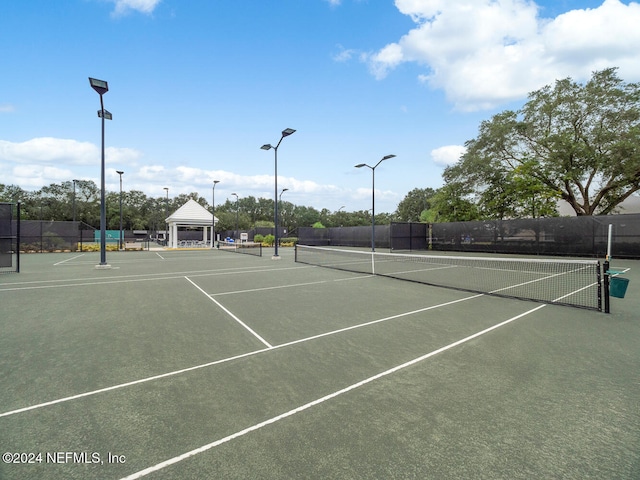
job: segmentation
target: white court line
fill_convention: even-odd
[[[588,285],[586,286],[574,291],[562,296],[555,299],[551,302],[554,303],[559,302],[559,301],[576,294],[580,292],[589,288],[593,288],[593,287],[597,286],[597,283],[592,283],[594,284]]]
[[[617,271],[613,274],[611,274],[611,277],[616,277],[620,275],[628,272],[632,268],[628,267],[625,267],[623,270]]]
[[[157,257],[158,256],[163,260],[165,260],[165,258],[157,252],[156,253]]]
[[[73,286],[88,286],[104,284],[125,283],[139,281],[152,281],[170,279],[183,278],[185,274],[194,277],[261,273],[267,271],[278,271],[305,268],[309,267],[291,267],[280,269],[269,269],[269,267],[243,267],[239,268],[231,268],[219,270],[204,270],[163,273],[156,273],[87,278],[82,280],[83,283],[60,283],[68,281],[59,279],[51,280],[42,280],[26,282],[15,282],[0,284],[0,292],[9,291],[49,288],[63,288]],[[15,285],[15,287],[9,288],[2,288],[9,285]],[[42,285],[44,284],[56,284],[54,285]]]
[[[530,284],[548,280],[560,276],[565,275],[569,273],[573,273],[583,269],[578,269],[580,270],[576,270],[569,272],[561,272],[531,280],[514,285],[509,285],[509,286],[494,290],[488,293],[492,294],[503,291],[524,286]],[[588,286],[584,288],[587,288],[594,285],[593,284]],[[556,301],[558,300],[553,300]]]
[[[481,331],[402,364],[365,379],[361,381],[293,409],[220,439],[157,464],[122,478],[121,480],[135,480],[201,453],[274,423],[313,407],[379,379],[397,372],[476,338],[508,324],[547,306],[541,305],[535,308]]]
[[[34,405],[2,413],[0,413],[0,418],[17,414],[45,407],[103,393],[164,378],[169,377],[199,369],[224,363],[250,356],[270,350],[268,349],[261,349],[231,357],[187,368],[140,379],[125,383],[99,389]]]
[[[388,317],[383,318],[352,326],[296,340],[269,348],[262,349],[186,368],[107,387],[34,405],[2,413],[0,413],[0,418],[74,400],[148,382],[177,375],[196,370],[267,352],[329,336],[391,320],[451,305],[483,296],[484,295],[474,295],[459,299]]]
[[[274,347],[270,344],[256,332],[247,325],[229,310],[220,303],[210,295],[205,292],[202,288],[192,281],[192,280],[185,276],[184,278],[194,286],[202,293],[213,302],[221,309],[248,331],[260,341],[269,348],[273,348]]]
[[[362,275],[364,276],[359,276],[340,279],[332,280],[325,280],[312,282],[300,283],[276,286],[258,288],[241,290],[224,292],[216,293],[210,295],[213,296],[217,296],[237,294],[262,291],[269,290],[273,290],[285,288],[291,288],[329,283],[344,281],[356,280],[366,278],[374,278],[374,275]]]
[[[95,281],[96,282],[67,283],[56,285],[47,285],[25,286],[19,286],[8,288],[0,288],[0,292],[8,291],[31,290],[44,289],[59,288],[76,287],[125,283],[149,281],[158,281],[184,278],[184,276],[180,274],[161,278],[139,278],[135,279]]]
[[[85,255],[86,254],[82,254],[74,257],[70,258],[66,260],[61,261],[54,264],[52,265],[57,266],[63,264],[69,261],[74,260],[81,257]]]

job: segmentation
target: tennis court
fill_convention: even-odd
[[[20,274],[0,274],[0,451],[0,479],[379,478],[567,478],[640,479],[640,331],[638,294],[640,261],[614,260],[614,267],[631,267],[624,275],[631,282],[625,299],[611,299],[611,314],[535,301],[505,298],[295,262],[293,249],[280,248],[281,261],[272,261],[270,248],[261,257],[218,250],[119,252],[107,254],[110,270],[97,270],[99,253],[23,255]]]

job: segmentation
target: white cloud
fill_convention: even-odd
[[[34,189],[38,189],[43,186],[53,183],[59,183],[67,181],[71,178],[73,178],[73,174],[71,170],[53,166],[31,165],[20,165],[14,166],[11,170],[11,175],[13,179],[13,183],[26,190]]]
[[[345,49],[342,45],[338,45],[339,52],[333,55],[332,57],[334,61],[343,63],[348,61],[352,59],[352,57],[358,54],[358,51],[353,49]]]
[[[213,179],[221,181],[216,188],[216,204],[222,203],[233,192],[237,192],[242,198],[251,197],[272,199],[274,192],[274,178],[272,174],[254,175],[224,170],[213,170],[183,166],[166,166],[151,162],[145,163],[143,154],[135,149],[108,147],[106,151],[106,190],[117,191],[119,187],[116,169],[124,170],[124,190],[139,190],[152,197],[164,197],[166,193],[163,188],[168,187],[170,196],[197,192],[207,199],[211,199]],[[19,186],[26,190],[35,190],[54,183],[58,184],[76,179],[89,180],[98,185],[100,181],[100,148],[92,143],[48,137],[42,137],[19,143],[0,140],[0,171],[4,172],[1,183]],[[278,176],[279,189],[288,188],[284,199],[298,205],[307,205],[319,208],[344,205],[352,205],[361,199],[368,206],[371,195],[370,188],[355,189],[339,187],[333,184],[324,184],[302,178]],[[383,208],[384,202],[397,203],[402,197],[390,190],[376,190],[376,202],[380,201],[380,211],[392,211],[391,207]]]
[[[532,0],[396,0],[395,4],[401,13],[410,16],[417,26],[398,40],[365,57],[372,74],[381,79],[400,64],[410,62],[425,66],[426,72],[418,78],[432,88],[442,89],[457,108],[464,110],[491,108],[503,103],[523,98],[530,92],[567,75],[579,80],[587,79],[594,70],[615,66],[619,67],[621,77],[628,81],[640,81],[640,51],[637,47],[640,43],[640,4],[633,2],[626,5],[618,0],[606,0],[597,8],[570,11],[552,19],[545,19],[539,16],[539,8]]]
[[[15,107],[13,105],[7,104],[0,104],[0,113],[11,113],[15,111]]]
[[[113,15],[117,16],[124,15],[132,11],[137,11],[141,13],[148,14],[152,14],[154,10],[161,0],[113,0],[115,4]]]
[[[133,149],[129,148],[113,147],[106,147],[105,150],[105,163],[110,164],[135,165],[135,160],[139,159],[142,155],[140,151]]]
[[[450,145],[438,148],[431,151],[431,156],[434,162],[439,165],[446,166],[452,165],[458,162],[459,160],[466,151],[466,149],[464,146],[456,145]]]
[[[101,157],[100,149],[94,144],[87,142],[81,142],[70,139],[63,139],[48,137],[40,137],[18,143],[0,140],[0,160],[5,160],[21,164],[43,164],[70,165],[95,165]],[[127,148],[107,147],[105,151],[105,163],[111,163],[130,164],[141,156],[140,152]]]
[[[0,140],[0,160],[7,160],[18,163],[33,164],[60,163],[80,165],[94,163],[100,154],[99,149],[93,144],[86,142],[79,142],[75,140],[46,137],[41,137],[18,143]]]
[[[138,178],[145,181],[159,181],[163,180],[168,177],[164,166],[156,165],[150,165],[148,166],[144,166],[140,168],[137,173]]]

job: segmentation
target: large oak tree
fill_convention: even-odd
[[[481,210],[500,216],[500,211],[511,216],[523,215],[537,210],[543,214],[557,198],[565,200],[578,215],[608,214],[614,212],[621,202],[640,189],[640,83],[623,83],[615,68],[594,72],[587,84],[576,83],[570,78],[556,81],[553,87],[547,86],[530,94],[527,103],[518,111],[505,111],[480,124],[478,137],[466,143],[467,150],[458,164],[447,168],[443,175],[446,182],[465,184],[473,192]]]

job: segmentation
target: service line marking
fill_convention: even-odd
[[[460,345],[508,324],[547,306],[544,304],[476,333],[419,357],[370,377],[337,391],[319,398],[289,411],[256,424],[225,437],[167,460],[122,478],[121,480],[135,480],[206,451],[291,416],[313,407],[372,382],[416,364]]]
[[[270,349],[274,347],[269,343],[240,319],[239,318],[210,295],[206,293],[203,289],[190,279],[186,275],[184,278],[189,282],[227,314],[248,331],[260,341]]]
[[[55,262],[54,266],[57,266],[65,263],[69,261],[74,260],[81,257],[85,255],[86,254],[82,254],[56,263]]]
[[[484,295],[474,295],[459,299],[383,318],[374,320],[360,324],[351,326],[296,340],[275,346],[271,348],[265,348],[186,368],[152,376],[132,381],[78,394],[41,403],[1,413],[0,418],[5,417],[53,405],[83,398],[124,388],[189,372],[221,364],[275,350],[303,343],[325,337],[395,319],[455,304],[461,302],[481,297]]]

